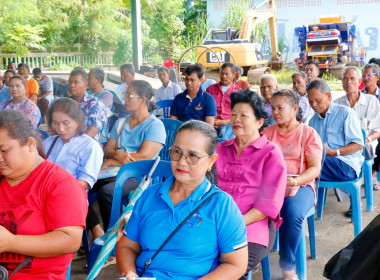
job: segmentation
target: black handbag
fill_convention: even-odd
[[[338,280],[376,280],[380,279],[380,214],[371,221],[371,222],[349,245],[340,251],[329,260],[325,267],[323,275],[324,276],[329,279]]]

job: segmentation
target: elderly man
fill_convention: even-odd
[[[120,75],[122,82],[115,90],[115,92],[118,97],[123,104],[125,104],[125,96],[128,85],[130,83],[134,80],[135,80],[135,69],[133,64],[127,63],[120,66]]]
[[[187,67],[184,72],[185,74],[185,80],[186,90],[178,95],[174,98],[170,113],[170,118],[177,119],[184,122],[192,119],[204,121],[214,126],[215,118],[217,114],[216,105],[214,98],[208,93],[204,91],[200,88],[201,83],[201,79],[204,74],[202,67],[194,64]]]
[[[0,102],[7,101],[5,100],[10,100],[12,98],[10,94],[8,86],[3,83],[4,79],[4,77],[2,76],[0,76]]]
[[[264,127],[266,127],[275,124],[275,121],[272,116],[272,106],[271,104],[272,100],[272,96],[278,89],[277,80],[275,76],[271,74],[265,74],[260,77],[260,92],[262,96],[265,100],[266,105],[266,109],[269,116],[265,121]]]
[[[310,60],[305,63],[304,72],[306,73],[308,81],[306,82],[309,83],[314,79],[318,77],[320,73],[319,66],[317,62],[312,60]]]
[[[160,67],[157,71],[158,77],[162,83],[162,86],[156,91],[155,96],[155,102],[157,102],[163,100],[174,99],[175,96],[182,91],[180,86],[170,81],[170,73],[168,68],[164,67]]]
[[[379,80],[380,69],[378,65],[374,63],[369,63],[371,64],[366,64],[363,69],[362,80],[364,84],[364,89],[361,91],[365,94],[369,94],[374,95],[379,101],[380,99],[380,90],[377,84]]]
[[[247,81],[243,80],[240,79],[240,78],[243,74],[244,71],[242,67],[238,65],[234,65],[236,66],[235,75],[235,82],[240,88],[244,90],[245,89],[249,90],[250,89],[250,85]]]
[[[299,98],[299,106],[302,112],[302,122],[308,124],[309,121],[314,114],[314,112],[309,103],[309,102],[306,90],[307,80],[308,82],[307,75],[303,72],[297,72],[291,75],[291,77],[293,82],[293,90],[298,94]]]
[[[88,84],[88,76],[86,71],[82,67],[78,67],[71,71],[69,78],[68,85],[68,90],[70,95],[74,100],[78,102],[81,108],[84,112],[86,117],[86,134],[98,141],[98,142],[103,143],[106,141],[106,127],[107,123],[106,110],[104,104],[97,98],[87,93],[86,91]]]
[[[35,103],[37,102],[38,95],[39,91],[39,86],[37,81],[31,77],[29,76],[30,72],[30,66],[24,63],[20,63],[18,66],[18,74],[24,77],[26,81],[27,87],[27,97]]]
[[[307,91],[310,105],[316,113],[310,120],[309,125],[314,128],[321,137],[326,153],[325,161],[321,171],[320,179],[324,181],[347,181],[356,179],[360,174],[363,161],[362,151],[363,147],[363,138],[361,130],[360,121],[356,113],[351,108],[335,103],[331,101],[331,92],[325,80],[317,78],[310,82],[307,87]],[[335,190],[339,201],[348,198],[347,194],[341,190]]]
[[[219,138],[223,138],[225,132],[226,126],[230,123],[231,109],[231,105],[230,94],[233,92],[241,90],[241,89],[238,85],[234,84],[235,74],[235,65],[231,63],[225,63],[221,66],[220,75],[220,82],[209,86],[206,91],[214,97],[216,104],[217,111],[217,115],[214,126],[217,130]]]
[[[37,82],[39,86],[39,92],[37,100],[37,104],[41,112],[42,118],[42,122],[46,121],[45,120],[45,117],[49,109],[51,104],[54,100],[54,91],[53,82],[50,76],[43,74],[41,69],[39,68],[34,68],[32,72],[33,73],[33,77]]]
[[[103,84],[105,77],[105,73],[103,69],[97,68],[91,68],[88,75],[88,80],[89,78],[88,85],[92,94],[100,100],[105,106],[107,114],[107,117],[110,117],[112,115],[113,99],[113,94],[109,91],[104,89]]]

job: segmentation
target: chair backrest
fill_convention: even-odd
[[[224,138],[225,139],[231,139],[235,138],[235,136],[233,132],[231,124],[228,124],[225,131]]]
[[[57,82],[53,82],[53,93],[54,97],[56,97],[58,89],[58,83]]]
[[[159,155],[163,161],[164,160],[170,161],[170,153],[169,149],[173,144],[177,129],[182,125],[182,122],[178,120],[172,119],[161,119],[165,127],[166,133],[166,141],[159,154]]]
[[[361,129],[364,142],[363,145],[362,155],[365,156],[365,150],[366,138],[366,134],[365,130]]]
[[[108,229],[111,229],[120,216],[122,210],[121,206],[122,196],[122,189],[124,184],[127,180],[131,178],[136,178],[139,185],[144,176],[148,174],[153,165],[154,160],[144,160],[140,161],[131,162],[122,166],[118,173],[115,184],[112,206],[111,216],[109,225]],[[170,162],[162,160],[159,163],[152,176],[153,179],[152,184],[157,184],[162,182],[173,175]]]
[[[156,112],[156,116],[159,118],[169,118],[170,114],[170,110],[173,102],[173,100],[162,100],[157,102],[156,104],[158,107]]]
[[[66,97],[66,94],[68,90],[68,85],[67,84],[65,85],[64,86],[61,93],[61,97]]]
[[[49,133],[41,129],[37,129],[40,134],[40,135],[43,141],[44,140],[46,139],[50,136]]]

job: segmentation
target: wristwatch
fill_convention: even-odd
[[[335,156],[340,156],[340,152],[338,148],[336,151],[337,155]]]
[[[372,138],[369,136],[365,137],[370,141],[368,142],[372,142]]]

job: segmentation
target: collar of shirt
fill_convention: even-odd
[[[327,117],[327,114],[331,114],[332,113],[332,109],[333,111],[335,106],[336,108],[337,104],[334,102],[332,101],[334,100],[330,100],[330,105],[326,113],[325,118]],[[325,119],[319,114],[318,114],[318,118]]]
[[[211,186],[211,185],[207,178],[205,177],[203,181],[192,193],[187,199],[190,201],[197,201],[203,198],[204,195],[210,190]],[[173,176],[172,176],[163,183],[159,189],[156,194],[157,196],[161,196],[163,200],[167,202],[169,199],[170,201],[169,192],[171,187],[175,181],[175,177]]]
[[[201,96],[202,96],[204,92],[200,87],[199,90],[196,96],[192,99],[190,97],[188,94],[188,90],[187,89],[181,94],[185,95],[183,96],[191,100],[195,99],[196,97]]]
[[[374,97],[375,95],[378,99],[380,95],[380,88],[378,87],[376,87],[376,92],[375,90]],[[367,93],[365,88],[365,86],[361,92],[365,94],[370,94],[368,93]]]
[[[266,137],[263,133],[260,133],[260,137],[246,147],[252,147],[256,149],[257,150],[261,149],[268,143],[268,139]],[[237,151],[237,147],[238,148],[237,140],[235,137],[235,139],[228,141],[221,142],[220,145],[231,146],[233,144]]]
[[[165,88],[162,84],[162,88],[166,89],[167,88],[173,88],[173,84],[169,79],[169,82],[167,86]]]

